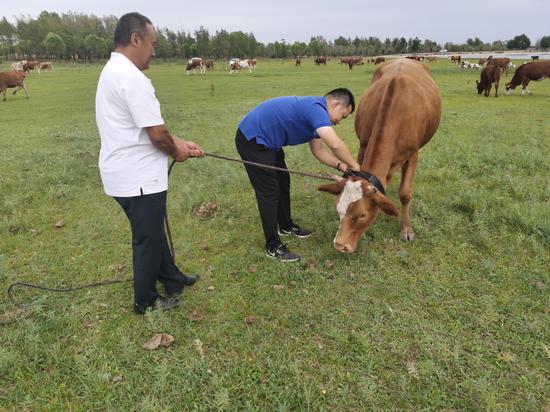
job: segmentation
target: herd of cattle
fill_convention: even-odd
[[[199,57],[192,57],[188,62],[186,66],[186,74],[195,74],[195,70],[198,69],[200,74],[205,74],[206,71],[214,71],[214,60],[205,60]],[[257,64],[257,60],[253,58],[251,59],[246,59],[232,58],[229,62],[229,73],[231,74],[238,71],[248,69],[250,73],[254,68],[255,70]]]
[[[461,55],[449,56],[450,61],[463,69],[481,70],[480,80],[476,80],[477,92],[489,96],[493,83],[495,87],[495,97],[498,97],[498,89],[500,80],[503,73],[507,76],[509,70],[517,67],[507,58],[494,58],[490,56],[486,59],[480,59],[475,63],[463,59]],[[40,73],[44,71],[55,71],[52,62],[41,62],[29,60],[17,61],[11,65],[11,70],[0,73],[0,91],[3,95],[3,100],[6,101],[6,92],[8,88],[15,88],[13,94],[23,89],[28,99],[29,94],[24,82],[27,75],[34,70]],[[540,80],[550,77],[550,60],[539,60],[539,56],[531,56],[533,61],[524,63],[517,68],[510,82],[506,84],[507,95],[510,95],[517,86],[522,85],[521,97],[526,93],[531,94],[531,92],[527,87],[531,80]],[[201,74],[214,70],[214,61],[198,57],[194,57],[188,60],[186,67],[186,74],[195,74],[196,70]],[[354,56],[340,58],[339,63],[348,67],[351,71],[354,66],[369,64],[379,65],[386,62],[386,57],[378,57],[366,58]],[[247,59],[231,58],[228,63],[229,74],[245,70],[251,72],[257,67],[257,60],[253,58]],[[411,55],[405,58],[411,60],[433,62],[438,61],[436,56],[425,56]],[[317,56],[312,60],[315,65],[326,65],[330,58],[325,56]],[[301,66],[302,59],[298,57],[295,61],[295,67]]]
[[[24,90],[27,98],[29,98],[29,94],[24,82],[25,78],[31,71],[36,70],[40,75],[41,71],[54,71],[53,64],[50,62],[42,62],[26,60],[22,60],[11,64],[11,70],[0,73],[0,91],[3,95],[3,100],[6,101],[6,92],[8,88],[16,88],[13,93],[14,94],[20,90]]]

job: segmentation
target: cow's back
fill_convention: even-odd
[[[428,142],[437,130],[441,114],[441,101],[439,91],[429,72],[427,66],[414,60],[406,59],[398,59],[384,64],[375,71],[370,87],[363,95],[357,109],[355,120],[355,129],[361,145],[359,164],[363,162],[362,156],[371,140],[391,139],[394,141],[383,144],[379,142],[369,145],[368,153],[373,156],[392,156],[393,161],[408,157],[412,151],[419,148]],[[384,147],[384,153],[376,153],[379,147]],[[388,153],[388,147],[392,147],[392,153]]]

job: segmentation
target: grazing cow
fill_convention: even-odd
[[[461,56],[459,55],[453,55],[449,57],[451,61],[451,63],[459,65],[461,61]]]
[[[39,65],[39,73],[42,71],[54,72],[54,68],[52,62],[41,62]]]
[[[251,69],[255,69],[257,64],[257,60],[254,58],[250,59],[247,60],[250,70]]]
[[[320,65],[322,64],[326,66],[327,62],[327,57],[321,56],[320,57],[316,57],[314,60],[314,62],[316,65]]]
[[[231,74],[236,71],[239,70],[239,63],[240,59],[236,58],[231,58],[229,61],[229,73]]]
[[[479,59],[478,64],[481,66],[485,65],[485,63],[489,60],[485,59]]]
[[[385,58],[383,57],[376,57],[374,61],[374,64],[377,65],[385,62]]]
[[[488,97],[493,83],[495,84],[495,97],[498,97],[498,88],[501,74],[503,70],[502,68],[496,65],[488,65],[484,67],[480,74],[480,81],[476,81],[478,94],[484,93],[485,96]]]
[[[491,58],[493,57],[489,58],[486,65],[488,66],[490,65],[494,65],[501,68],[505,73],[507,76],[508,72],[508,68],[510,63],[510,59],[508,58]]]
[[[428,62],[435,62],[437,61],[437,57],[433,56],[428,56],[427,58]]]
[[[301,66],[301,59],[299,58],[297,58],[295,62],[295,67]]]
[[[527,86],[531,80],[536,81],[542,80],[550,77],[550,61],[533,61],[524,64],[517,68],[510,82],[506,85],[507,95],[511,95],[516,87],[521,84],[522,88],[521,97],[526,93],[531,94],[531,93],[527,88]]]
[[[344,58],[340,58],[340,64],[348,64],[350,59],[353,59],[350,57],[342,57]]]
[[[6,90],[9,88],[13,88],[18,87],[13,92],[14,95],[18,90],[24,89],[27,99],[29,98],[29,94],[24,82],[26,75],[25,71],[22,72],[13,70],[2,72],[0,74],[0,91],[3,95],[3,100],[6,101]]]
[[[460,64],[460,66],[462,69],[466,69],[471,67],[471,63],[468,61],[462,60]]]
[[[195,74],[195,69],[199,67],[200,73],[201,75],[205,73],[205,68],[204,64],[203,59],[198,57],[194,57],[189,60],[186,67],[186,75],[188,75],[191,71],[194,75]]]
[[[249,64],[248,60],[241,60],[237,63],[238,67],[238,70],[247,69],[250,71],[248,72],[252,72],[252,69],[250,65]]]
[[[39,62],[37,61],[27,61],[27,62],[23,64],[23,71],[24,71],[28,74],[29,74],[31,70],[37,69],[38,73],[40,73]]]
[[[340,225],[334,240],[334,246],[339,252],[350,253],[355,251],[360,237],[374,222],[380,210],[389,215],[398,216],[400,212],[385,195],[385,190],[394,172],[401,168],[401,181],[399,191],[402,206],[401,217],[401,236],[406,240],[414,240],[414,235],[409,216],[409,204],[412,194],[412,182],[419,155],[419,149],[431,139],[439,125],[441,114],[441,100],[439,92],[427,66],[418,62],[405,59],[397,59],[380,66],[374,73],[370,86],[361,99],[355,115],[355,131],[361,143],[357,161],[362,165],[358,176],[351,176],[336,183],[320,186],[319,190],[338,195],[336,208],[340,217]]]
[[[537,55],[533,55],[532,57],[531,55],[532,61],[534,61],[539,60],[539,56]]]
[[[212,60],[206,60],[205,63],[205,69],[209,71],[213,71],[214,69],[214,61]]]

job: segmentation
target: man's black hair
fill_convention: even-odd
[[[131,34],[135,32],[139,33],[143,38],[147,33],[147,24],[152,24],[150,19],[136,12],[132,12],[124,15],[120,18],[114,32],[114,46],[127,46],[131,40]]]
[[[350,105],[352,109],[350,113],[353,113],[355,109],[355,101],[353,93],[349,89],[345,88],[336,88],[327,93],[325,96],[330,96],[335,99],[341,101],[349,107]]]

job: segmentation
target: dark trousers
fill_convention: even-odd
[[[267,247],[271,249],[281,244],[278,232],[278,226],[284,229],[290,228],[293,224],[291,217],[290,192],[290,173],[271,170],[249,165],[244,165],[255,193]],[[236,135],[236,147],[242,159],[268,165],[275,166],[286,169],[285,156],[283,149],[277,151],[271,150],[262,145],[256,143],[255,139],[248,141],[238,128]]]
[[[134,281],[134,312],[143,314],[147,308],[153,306],[159,295],[156,289],[157,280],[163,284],[167,294],[178,292],[184,287],[184,280],[183,275],[173,262],[168,245],[164,229],[164,219],[166,211],[166,205],[167,191],[158,193],[131,197],[115,197],[116,201],[120,204],[127,216],[131,226]]]

